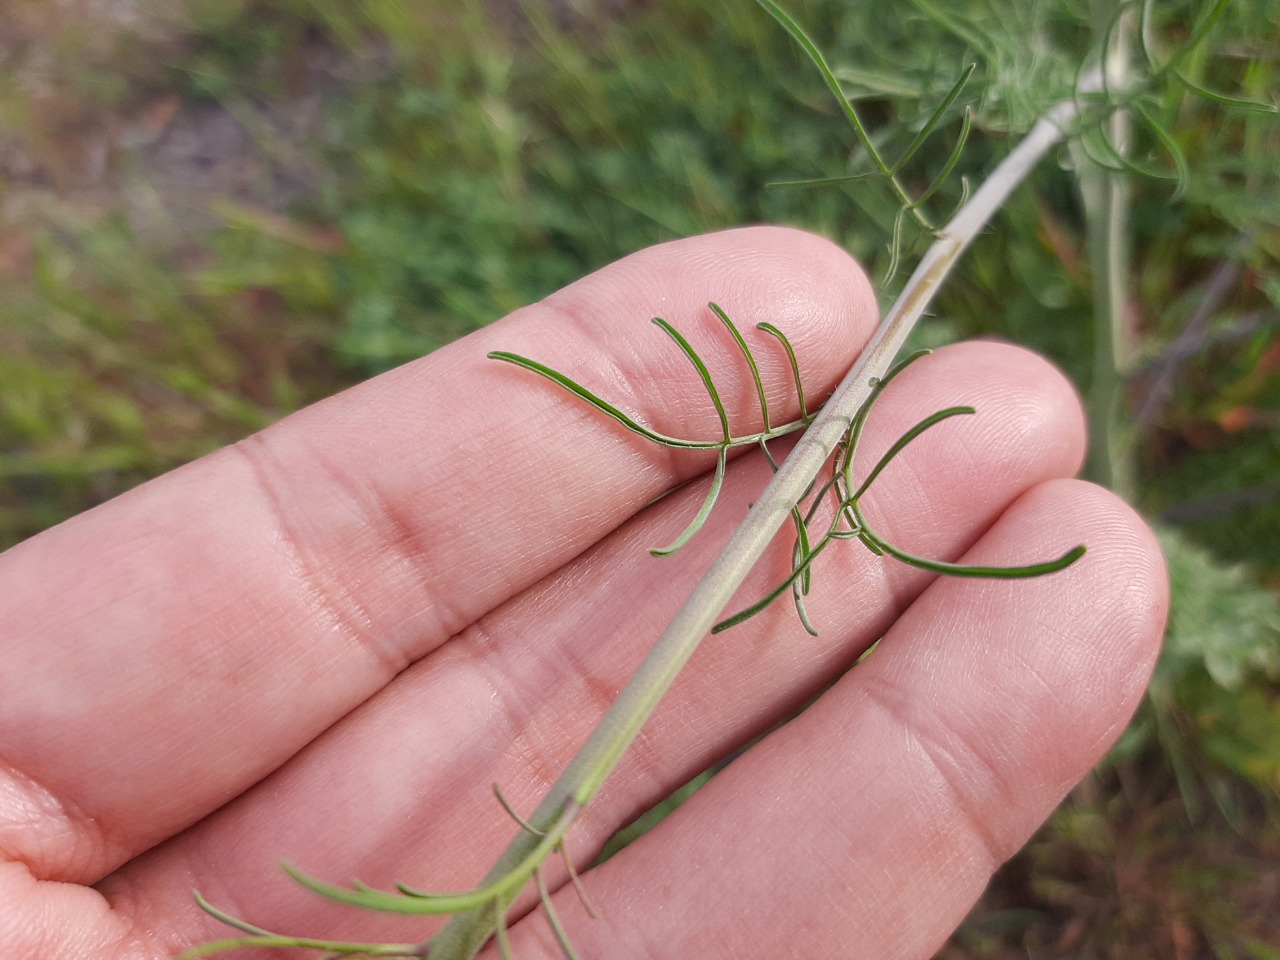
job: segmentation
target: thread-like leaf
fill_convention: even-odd
[[[751,374],[760,404],[762,415],[763,430],[767,433],[771,428],[767,397],[765,393],[759,369],[755,358],[740,331],[721,307],[712,301],[709,307],[730,333],[742,353]]]
[[[725,311],[714,302],[708,305],[735,341],[750,371],[761,408],[764,430],[737,438],[733,437],[727,411],[705,362],[684,336],[664,318],[653,318],[652,322],[671,338],[691,363],[705,387],[717,413],[721,428],[721,439],[714,441],[698,441],[681,439],[662,434],[645,425],[568,376],[538,361],[506,351],[493,351],[487,356],[527,369],[562,387],[633,432],[650,440],[667,446],[688,449],[716,450],[718,455],[711,485],[700,509],[682,533],[669,545],[649,550],[656,556],[665,556],[680,550],[705,524],[722,490],[729,448],[757,443],[769,459],[768,441],[803,428],[811,420],[793,347],[781,331],[769,324],[761,324],[760,328],[780,341],[788,357],[802,414],[801,419],[776,427],[772,424],[763,382],[755,356],[739,330]]]
[[[1280,113],[1280,105],[1265,102],[1246,98],[1236,97],[1212,90],[1192,80],[1180,71],[1174,70],[1173,75],[1177,80],[1198,96],[1232,109],[1269,114],[1275,114]]]
[[[957,98],[977,68],[977,63],[970,63],[922,128],[908,146],[891,172],[896,173],[900,172],[920,148],[941,121],[946,112]],[[916,203],[922,202],[918,198]]]
[[[1177,59],[1182,60],[1205,40],[1224,14],[1231,0],[1216,0],[1193,28],[1190,35],[1179,51]]]
[[[896,212],[888,246],[889,259],[884,271],[881,282],[883,286],[888,286],[897,274],[901,261],[906,218],[909,211],[909,205],[903,205]]]
[[[678,330],[664,318],[656,317],[651,321],[665,332],[674,341],[694,367],[705,387],[717,413],[720,421],[724,443],[729,443],[732,438],[727,412],[709,371],[701,357]]]
[[[226,925],[246,933],[257,936],[276,936],[272,932],[244,921],[216,907],[207,901],[200,892],[196,891],[193,896],[200,909]]]
[[[542,861],[555,845],[546,835],[521,863],[497,880],[469,891],[440,893],[423,891],[401,884],[397,885],[398,893],[380,890],[356,880],[352,881],[349,889],[308,876],[290,864],[282,864],[282,869],[301,886],[329,899],[384,912],[417,915],[439,915],[480,907],[511,894],[526,882],[536,864]]]
[[[491,785],[497,800],[507,814],[524,830],[536,836],[545,836],[545,832],[536,828],[519,814],[505,796],[499,785],[495,782]],[[403,893],[405,888],[401,887]]]
[[[1139,103],[1135,103],[1133,108],[1135,114],[1151,131],[1159,141],[1175,167],[1176,186],[1170,198],[1171,202],[1177,202],[1186,194],[1191,182],[1191,171],[1184,152],[1169,130]]]
[[[747,620],[761,612],[787,591],[831,542],[830,538],[824,538],[818,542],[811,553],[807,555],[796,565],[788,576],[760,600],[735,614],[717,623],[711,631],[714,635]]]
[[[592,919],[598,919],[598,914],[588,896],[584,885],[571,857],[568,852],[566,846],[562,843],[559,847],[561,858],[571,883],[588,917]]]
[[[534,870],[535,883],[548,921],[559,946],[567,960],[580,960],[579,956],[571,943],[555,909],[542,872],[540,868]]]
[[[972,126],[972,112],[967,106],[963,112],[961,130],[953,147],[944,165],[926,188],[913,202],[917,206],[926,202],[943,184],[957,165],[964,148],[968,141]]]
[[[513,364],[540,375],[562,387],[621,424],[629,430],[657,443],[672,447],[695,449],[714,449],[720,445],[720,441],[693,441],[667,436],[644,425],[569,377],[550,367],[529,358],[506,351],[493,351],[487,354],[488,358]]]
[[[805,596],[806,591],[800,588],[806,577],[800,579],[793,584],[793,603],[800,621],[807,633],[815,638],[821,635],[814,624],[808,611]],[[805,575],[809,574],[809,568],[806,568]]]
[[[728,446],[721,448],[707,495],[697,514],[675,541],[665,547],[657,548],[650,548],[650,553],[655,556],[667,556],[679,550],[702,528],[714,507],[723,485],[726,471]]]
[[[949,576],[973,578],[1018,579],[1039,576],[1060,571],[1074,563],[1086,553],[1085,545],[1077,545],[1055,559],[1031,564],[1010,566],[965,565],[930,559],[916,555],[895,546],[878,535],[866,522],[856,502],[851,506],[859,520],[861,531],[859,535],[869,546],[874,545],[878,550],[914,567]]]
[[[192,960],[228,950],[247,947],[308,949],[322,951],[331,956],[354,956],[400,958],[422,957],[422,954],[414,944],[353,942],[289,936],[272,932],[248,923],[210,904],[200,893],[195,892],[195,900],[199,908],[224,924],[250,935],[242,938],[231,938],[199,944],[182,952],[175,960]]]
[[[881,174],[890,175],[890,169],[884,162],[870,137],[857,112],[844,92],[821,51],[800,25],[773,0],[756,0],[762,7],[778,21],[814,64],[825,84],[834,96],[858,139],[873,159]]]
[[[878,171],[866,171],[866,172],[801,179],[774,181],[768,181],[767,186],[771,188],[809,188],[825,186],[831,186],[874,178],[881,175]]]
[[[867,531],[863,530],[857,530],[856,532],[852,532],[848,535],[855,537],[861,541],[865,547],[869,550],[876,556],[881,557],[885,555],[885,551],[881,548],[875,540],[871,538]]]
[[[768,322],[761,322],[756,325],[758,329],[776,338],[784,348],[792,373],[802,419],[807,422],[811,417],[806,404],[805,395],[797,358],[790,340],[779,328]]]
[[[836,100],[844,116],[879,171],[886,179],[902,203],[925,229],[932,231],[935,227],[922,212],[912,206],[909,195],[880,154],[854,106],[843,90],[820,49],[796,21],[772,0],[756,0],[760,5],[775,18],[802,49],[817,69],[823,81]]]
[[[954,416],[975,414],[975,408],[968,406],[957,406],[938,411],[925,418],[899,437],[873,468],[856,491],[848,498],[849,502],[857,502],[865,493],[879,475],[893,459],[897,457],[907,445],[931,427]]]
[[[494,915],[494,933],[501,960],[514,960],[514,955],[511,949],[506,918],[506,910],[500,902],[495,901],[493,905]]]
[[[892,366],[883,377],[874,378],[870,394],[854,416],[847,432],[841,456],[843,463],[839,468],[847,479],[850,474],[867,418],[874,403],[892,381],[910,365],[928,354],[930,350],[919,350],[909,355]]]
[[[806,556],[812,551],[807,523],[801,513],[798,505],[792,508],[793,518],[797,530],[795,560]],[[802,595],[807,595],[811,587],[809,573],[807,569],[804,575],[797,584],[797,588]]]
[[[796,530],[796,540],[793,552],[793,565],[810,551],[808,522],[799,506],[809,495],[816,481],[816,476],[798,503],[790,507],[793,524]],[[802,575],[794,584],[795,601],[798,615],[807,630],[813,631],[804,602],[804,597],[809,591],[811,583],[811,571],[807,568]],[[780,469],[766,442],[762,440],[760,444],[762,452],[774,473]]]

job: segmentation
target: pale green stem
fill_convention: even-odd
[[[1092,160],[1078,142],[1072,149],[1085,213],[1087,243],[1091,265],[1094,307],[1094,362],[1088,402],[1090,433],[1089,472],[1094,479],[1128,499],[1134,493],[1133,426],[1124,408],[1125,381],[1132,364],[1132,333],[1129,313],[1130,243],[1129,239],[1130,187],[1128,175],[1110,170]],[[1113,30],[1105,70],[1109,90],[1123,92],[1128,80],[1134,24],[1133,10],[1122,13]],[[1118,109],[1106,121],[1108,138],[1116,152],[1124,157],[1130,149],[1132,118],[1128,110]],[[1099,3],[1095,21],[1102,30],[1110,27],[1114,3]]]
[[[884,375],[908,335],[962,252],[1047,151],[1057,144],[1078,113],[1075,99],[1057,105],[1042,118],[938,235],[852,368],[791,453],[602,720],[528,821],[538,830],[562,835],[571,819],[592,799],[777,532],[847,432],[853,417],[869,396],[873,379]],[[470,960],[494,931],[493,909],[485,906],[460,913],[430,942],[430,960]],[[540,838],[523,829],[487,875],[490,883],[522,863]]]

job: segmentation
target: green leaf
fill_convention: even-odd
[[[726,469],[728,447],[721,447],[708,493],[697,514],[681,534],[669,546],[658,548],[650,548],[650,553],[655,556],[667,556],[679,550],[702,528],[713,509],[723,485]]]
[[[924,203],[938,191],[957,165],[961,155],[968,141],[972,126],[972,111],[966,107],[963,113],[961,130],[945,163],[926,188],[913,202],[913,206],[918,206]]]
[[[841,458],[843,462],[842,471],[847,478],[855,458],[863,429],[872,407],[889,383],[910,365],[928,354],[930,350],[918,350],[899,361],[882,377],[873,379],[871,392],[854,417],[848,430]]]
[[[768,403],[759,369],[753,354],[736,326],[721,307],[713,302],[708,306],[722,322],[733,338],[742,353],[750,371],[760,404],[762,415],[763,430],[768,433],[771,429]]]
[[[445,893],[425,892],[402,884],[398,884],[398,893],[379,890],[353,879],[351,888],[338,886],[311,877],[289,864],[282,864],[282,869],[301,886],[328,899],[383,912],[417,915],[438,915],[458,912],[486,905],[508,894],[524,880],[517,875],[519,868],[493,882],[470,891]]]
[[[933,224],[912,202],[904,187],[898,180],[895,171],[887,165],[868,132],[851,100],[847,97],[822,52],[799,24],[776,3],[771,0],[756,0],[760,5],[775,18],[802,49],[817,69],[823,81],[834,97],[842,113],[881,175],[885,178],[900,201],[921,226],[930,231],[934,229]]]
[[[1045,575],[1063,570],[1081,558],[1086,552],[1085,545],[1078,545],[1055,559],[1026,565],[1002,566],[964,565],[929,559],[915,555],[892,545],[877,534],[867,524],[858,506],[855,502],[852,507],[860,523],[860,536],[869,544],[909,565],[932,572],[949,576],[973,578],[1018,579]]]
[[[818,542],[813,551],[805,556],[786,578],[759,601],[717,623],[712,629],[713,634],[719,633],[747,620],[760,613],[791,587],[811,565],[831,541],[828,537]]]
[[[1223,562],[1176,530],[1162,529],[1157,531],[1169,570],[1172,600],[1165,646],[1156,675],[1158,684],[1167,684],[1196,665],[1201,665],[1216,684],[1227,690],[1239,689],[1250,676],[1280,678],[1280,603],[1245,566]]]
[[[782,345],[786,353],[792,373],[802,419],[807,422],[811,419],[806,403],[802,380],[796,356],[792,344],[782,331],[772,324],[767,322],[762,322],[756,325],[758,329],[775,337]]]
[[[1180,71],[1174,70],[1173,74],[1176,79],[1196,95],[1229,108],[1238,110],[1268,114],[1275,114],[1280,113],[1280,105],[1246,98],[1235,97],[1212,90],[1192,80]]]
[[[895,174],[901,171],[920,148],[957,98],[977,68],[977,63],[970,63],[930,117],[924,126],[908,146],[899,160],[890,171]],[[965,110],[965,131],[957,148],[951,152],[958,158],[959,148],[967,137],[970,112]],[[917,199],[916,203],[922,202],[923,197]]]
[[[1167,127],[1139,103],[1134,103],[1134,113],[1151,130],[1174,164],[1176,185],[1174,192],[1170,198],[1171,202],[1176,202],[1184,197],[1191,183],[1191,171],[1184,152]]]
[[[879,475],[898,454],[910,443],[931,427],[947,419],[957,416],[975,414],[975,408],[968,406],[957,406],[935,412],[918,423],[900,437],[881,458],[856,491],[848,499],[851,503],[856,502],[861,498]]]
[[[546,885],[541,869],[535,869],[534,876],[537,889],[548,922],[551,927],[556,940],[566,960],[580,960],[554,907],[550,893]]]
[[[198,907],[221,922],[250,935],[245,937],[231,938],[203,943],[182,952],[175,960],[191,960],[224,952],[248,947],[304,949],[322,951],[329,956],[346,956],[400,958],[422,957],[420,952],[414,944],[354,942],[290,936],[274,933],[247,923],[210,904],[197,892],[195,897]]]
[[[488,358],[513,364],[538,374],[564,388],[633,432],[657,443],[672,447],[692,449],[714,449],[721,445],[720,441],[692,441],[671,437],[653,430],[633,418],[567,376],[537,361],[506,351],[492,351],[487,354]]]
[[[663,318],[656,317],[651,321],[670,336],[693,365],[704,385],[714,406],[720,421],[724,443],[728,444],[732,438],[727,412],[708,369],[700,356],[678,330]]]

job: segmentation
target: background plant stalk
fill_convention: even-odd
[[[937,236],[852,368],[793,450],[573,760],[528,821],[536,830],[561,836],[593,798],[736,591],[832,453],[871,392],[874,380],[886,373],[905,340],[962,253],[1047,151],[1060,141],[1079,113],[1076,99],[1059,103],[1040,119]],[[457,913],[447,926],[421,949],[435,960],[471,960],[496,929],[495,908],[487,906]],[[543,838],[523,828],[485,877],[486,884],[517,870]],[[1097,90],[1097,80],[1089,77],[1081,89]],[[516,899],[514,894],[496,907],[504,912]]]
[[[1093,479],[1129,500],[1134,494],[1133,427],[1123,407],[1125,384],[1133,363],[1128,280],[1130,272],[1129,226],[1131,191],[1128,175],[1111,170],[1091,158],[1081,142],[1074,141],[1071,151],[1084,209],[1093,290],[1094,346],[1093,375],[1088,403],[1090,446],[1088,471]],[[1113,3],[1097,3],[1095,13],[1101,35],[1114,17],[1120,17],[1103,52],[1107,60],[1099,66],[1105,73],[1107,89],[1122,92],[1128,82],[1134,17],[1132,8],[1117,12]],[[1127,157],[1132,137],[1132,115],[1121,107],[1105,121],[1106,137],[1120,159]]]

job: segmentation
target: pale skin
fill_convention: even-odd
[[[679,555],[655,560],[643,549],[671,541],[704,493],[696,484],[646,510],[655,495],[709,466],[703,456],[653,447],[531,374],[483,358],[488,349],[512,350],[552,364],[668,434],[716,436],[717,421],[692,370],[648,319],[659,314],[683,329],[714,367],[734,422],[755,428],[760,416],[748,375],[705,303],[720,302],[745,330],[768,319],[792,338],[811,396],[825,397],[876,323],[873,295],[857,266],[827,241],[781,228],[754,228],[670,243],[629,257],[457,343],[290,417],[259,435],[158,479],[0,555],[0,938],[8,958],[154,960],[228,932],[194,907],[192,891],[264,928],[317,936],[423,941],[439,922],[366,913],[317,899],[279,874],[280,859],[328,880],[455,890],[476,883],[516,829],[490,793],[496,781],[519,811],[532,809],[638,662],[767,476],[757,455],[737,459],[710,525]],[[1028,581],[942,580],[843,543],[820,558],[809,608],[823,635],[809,638],[785,603],[705,643],[569,839],[574,859],[585,865],[610,834],[672,789],[828,689],[806,713],[749,750],[659,828],[583,879],[600,918],[591,920],[556,869],[557,905],[583,958],[927,958],[947,939],[999,864],[1013,854],[1118,736],[1140,700],[1158,649],[1168,601],[1161,555],[1143,521],[1111,494],[1075,479],[1086,446],[1078,397],[1046,361],[1012,345],[970,342],[917,362],[886,392],[867,429],[869,459],[925,414],[959,403],[979,410],[928,432],[878,480],[867,513],[889,539],[918,554],[973,563],[1031,563],[1087,542],[1089,554],[1066,572]],[[512,915],[513,950],[527,960],[559,956],[542,915]],[[748,604],[784,573],[790,548],[780,539],[737,597]],[[786,362],[759,340],[774,408],[796,413]],[[857,670],[847,668],[880,635],[883,643]]]

